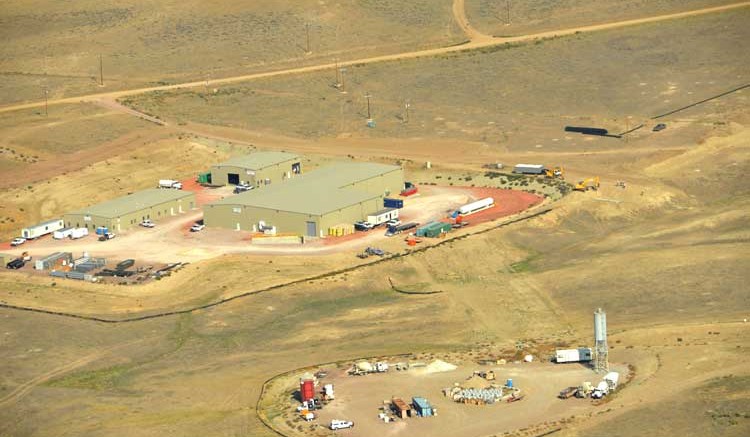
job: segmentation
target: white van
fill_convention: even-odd
[[[349,421],[337,420],[332,420],[329,427],[332,430],[346,429],[351,428],[354,426],[353,422]]]

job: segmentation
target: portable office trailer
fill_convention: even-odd
[[[20,235],[26,239],[33,239],[38,238],[45,235],[53,233],[64,228],[64,223],[62,219],[56,219],[37,224],[23,229]]]
[[[367,222],[368,222],[376,226],[384,223],[392,219],[397,219],[399,215],[399,210],[395,208],[386,208],[371,214],[367,215]]]

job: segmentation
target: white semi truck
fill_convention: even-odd
[[[616,389],[619,381],[619,372],[608,372],[594,390],[591,397],[595,399],[600,399]]]

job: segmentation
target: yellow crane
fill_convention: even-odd
[[[579,191],[598,190],[600,184],[600,180],[598,176],[588,178],[580,181],[574,186],[574,190]]]

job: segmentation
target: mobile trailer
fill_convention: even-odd
[[[45,235],[53,233],[64,228],[64,223],[62,219],[56,219],[44,222],[22,229],[21,236],[26,239],[33,239],[41,237]]]
[[[372,225],[377,226],[382,224],[392,219],[398,218],[399,214],[399,210],[396,208],[385,208],[385,209],[378,211],[367,216],[367,222],[371,223]]]

